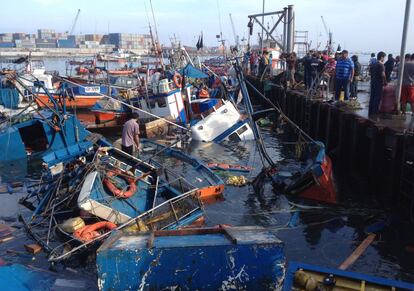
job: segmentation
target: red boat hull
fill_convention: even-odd
[[[95,117],[95,123],[98,124],[106,123],[110,122],[114,122],[117,124],[123,124],[126,122],[128,115],[126,112],[121,113],[108,111],[92,110],[94,111],[92,111]]]
[[[310,187],[306,189],[299,194],[300,197],[314,200],[327,203],[336,204],[337,202],[337,195],[333,180],[332,164],[331,159],[327,156],[325,156],[324,160],[321,166],[323,173],[320,177],[316,177],[316,183]]]

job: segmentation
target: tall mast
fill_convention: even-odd
[[[154,24],[155,34],[155,42],[156,46],[155,47],[155,51],[157,58],[158,62],[159,61],[162,68],[163,70],[164,68],[161,46],[159,40],[158,34],[156,21],[152,3],[152,0],[149,0],[151,8],[152,15]],[[151,30],[151,25],[150,27],[150,32]],[[152,36],[152,33],[151,34]]]

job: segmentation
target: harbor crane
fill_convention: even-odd
[[[329,55],[332,51],[332,32],[328,29],[327,25],[323,16],[321,16],[322,22],[326,33],[328,38],[328,42],[327,47],[328,53]]]
[[[73,35],[74,30],[78,20],[80,13],[81,10],[79,8],[75,17],[71,27],[66,33],[69,35]]]
[[[229,16],[232,27],[233,34],[235,42],[235,48],[238,49],[239,47],[239,37],[236,32],[235,26],[233,21],[231,13],[229,13]]]

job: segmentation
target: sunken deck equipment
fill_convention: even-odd
[[[99,249],[97,253],[98,285],[101,290],[159,290],[177,288],[181,290],[206,290],[237,289],[260,290],[274,289],[280,285],[284,277],[285,265],[285,259],[283,251],[283,244],[277,237],[274,231],[256,227],[215,227],[217,228],[186,229],[175,231],[161,231],[142,233],[114,233]]]
[[[393,280],[381,278],[363,274],[336,269],[327,268],[303,263],[297,262],[290,262],[286,274],[286,276],[283,287],[283,291],[300,290],[305,290],[305,285],[319,287],[311,290],[330,290],[334,291],[347,290],[385,291],[398,290],[414,290],[414,284]]]

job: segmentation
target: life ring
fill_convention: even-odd
[[[180,74],[176,72],[173,77],[173,81],[176,87],[180,88],[182,87],[182,83],[183,79],[181,75]]]
[[[74,232],[74,237],[81,241],[88,242],[96,238],[101,235],[100,231],[105,230],[109,231],[114,229],[117,227],[114,223],[107,221],[101,221],[103,222],[98,222],[90,225],[86,225]]]
[[[208,90],[204,89],[201,89],[199,93],[199,98],[209,98],[210,96]]]
[[[105,177],[103,181],[104,184],[109,190],[113,195],[119,198],[128,198],[132,196],[133,196],[137,189],[135,182],[136,182],[136,179],[128,176],[124,174],[119,170],[111,170],[107,172]],[[112,183],[111,178],[117,176],[122,175],[124,179],[128,182],[129,186],[127,191],[118,188]]]

